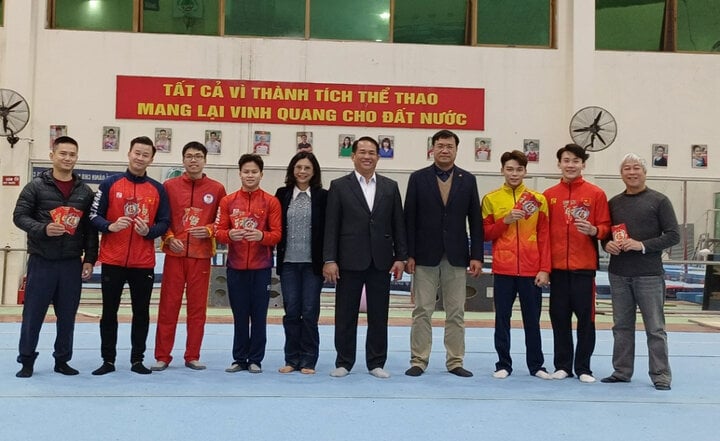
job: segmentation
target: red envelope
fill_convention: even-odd
[[[184,214],[182,218],[182,224],[184,231],[194,227],[198,226],[200,221],[200,216],[202,212],[201,208],[194,207],[185,208]]]
[[[629,237],[628,234],[626,226],[624,223],[620,223],[622,224],[614,225],[611,227],[613,238],[614,241],[619,242],[623,241]]]
[[[65,228],[66,232],[71,235],[74,235],[83,215],[83,211],[67,206],[61,206],[49,211],[54,223],[62,224]]]
[[[533,215],[540,207],[540,203],[534,195],[528,191],[524,191],[520,196],[515,204],[514,209],[518,209],[524,211],[524,218],[527,219]]]

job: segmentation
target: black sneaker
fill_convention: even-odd
[[[405,371],[405,375],[413,377],[417,377],[420,376],[424,373],[423,369],[418,366],[411,366],[410,368]]]
[[[109,362],[104,362],[101,366],[92,372],[92,375],[97,375],[95,376],[104,375],[115,371],[115,367],[113,363]]]
[[[151,370],[144,366],[142,362],[134,362],[131,367],[131,371],[141,375],[151,374],[152,372]]]
[[[78,375],[79,371],[73,368],[66,363],[68,362],[56,362],[54,367],[54,371],[61,374],[69,376]]]
[[[617,377],[613,375],[600,379],[602,383],[628,383],[629,381],[630,380],[625,380]]]
[[[451,373],[460,377],[472,377],[473,373],[467,370],[460,366],[459,366],[448,371]]]

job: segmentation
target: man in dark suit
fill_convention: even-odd
[[[407,254],[406,238],[401,199],[397,182],[374,173],[379,157],[379,145],[372,137],[361,137],[353,143],[351,156],[355,170],[350,174],[332,181],[329,189],[324,244],[324,261],[323,274],[327,281],[336,283],[335,326],[336,368],[329,374],[334,377],[345,377],[355,364],[358,316],[363,284],[366,290],[368,330],[366,344],[366,364],[370,374],[379,378],[387,378],[391,375],[383,369],[387,358],[387,329],[389,298],[390,273],[398,280],[402,275]]]
[[[405,373],[410,376],[420,376],[427,369],[432,343],[432,320],[438,288],[442,288],[443,307],[446,313],[444,342],[446,350],[446,367],[450,373],[463,377],[472,377],[472,373],[462,367],[465,352],[464,329],[464,307],[466,295],[466,273],[478,278],[482,270],[483,252],[483,226],[478,192],[475,176],[455,165],[459,139],[452,131],[441,130],[432,137],[434,164],[410,174],[405,202],[405,214],[408,237],[408,259],[406,270],[409,274],[414,274],[413,287],[415,305],[411,333],[411,366]]]

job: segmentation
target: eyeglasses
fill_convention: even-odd
[[[452,150],[457,147],[453,144],[435,144],[434,147],[435,149],[442,150]]]
[[[185,156],[184,154],[184,159],[190,161],[194,160],[199,161],[203,160],[206,157],[202,154],[186,154]]]

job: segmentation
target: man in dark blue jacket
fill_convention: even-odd
[[[72,356],[75,318],[81,296],[81,280],[88,280],[92,274],[92,269],[98,255],[98,238],[96,230],[90,224],[88,217],[94,193],[73,171],[78,158],[78,143],[73,139],[63,135],[55,140],[50,155],[52,168],[43,172],[24,187],[17,202],[13,215],[14,224],[27,233],[28,254],[27,278],[17,362],[22,363],[22,368],[15,376],[25,378],[32,376],[39,335],[47,310],[52,302],[57,320],[57,333],[54,346],[55,372],[67,375],[78,375],[78,371],[67,364]]]
[[[472,373],[462,366],[465,351],[464,332],[464,309],[466,294],[466,272],[475,278],[481,273],[483,257],[483,224],[476,179],[471,173],[461,169],[454,164],[460,139],[453,132],[442,129],[432,137],[434,164],[414,172],[409,179],[404,209],[408,242],[408,261],[405,271],[414,275],[413,288],[415,306],[411,331],[411,366],[405,373],[410,376],[421,376],[427,367],[432,345],[432,329],[431,320],[435,305],[438,288],[442,288],[443,307],[446,313],[444,342],[446,349],[446,367],[450,373],[463,377],[472,377]]]

